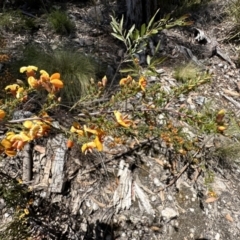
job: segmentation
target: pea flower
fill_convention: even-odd
[[[122,78],[119,83],[120,86],[126,85],[130,84],[133,80],[131,76],[129,74],[126,78]]]
[[[119,111],[114,111],[114,114],[116,119],[118,123],[119,124],[124,127],[129,128],[133,123],[133,121],[127,118],[129,117],[127,115],[123,116],[122,115]]]
[[[139,86],[141,87],[142,91],[146,91],[145,90],[147,84],[147,81],[145,77],[141,76],[139,79]]]
[[[35,76],[35,71],[39,70],[38,69],[37,67],[33,66],[26,66],[28,67],[25,66],[23,67],[21,67],[20,70],[21,73],[26,72],[26,74],[28,77],[33,76]]]

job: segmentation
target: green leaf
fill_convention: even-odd
[[[151,59],[150,55],[147,55],[147,60],[146,58],[147,64],[148,65],[150,65],[151,61]]]
[[[158,30],[156,29],[154,29],[150,31],[151,35],[152,33],[153,35],[158,33]]]
[[[160,47],[161,42],[160,39],[155,49],[154,54],[154,55],[158,52]]]
[[[115,38],[119,39],[119,40],[124,42],[125,41],[123,37],[114,33],[111,33],[111,36],[112,34]]]
[[[159,8],[151,19],[148,24],[147,29],[148,31],[150,29],[156,16],[160,9]]]
[[[135,28],[135,23],[129,30],[127,34],[126,38],[129,38],[130,36],[130,39]]]
[[[140,35],[141,37],[145,35],[146,31],[146,24],[145,23],[141,25]]]
[[[127,69],[122,69],[118,72],[124,73],[131,72],[135,72],[137,70],[129,68]]]
[[[124,16],[124,15],[123,15],[120,21],[120,25],[119,25],[121,32],[123,28]]]
[[[130,36],[132,40],[137,40],[139,37],[139,31],[140,30],[136,29],[135,30],[132,35],[133,36]]]

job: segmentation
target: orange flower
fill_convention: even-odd
[[[55,73],[50,76],[49,75],[45,70],[41,70],[40,73],[41,74],[40,78],[40,82],[42,85],[48,92],[53,93],[54,93],[60,89],[63,88],[64,84],[63,83],[61,79],[60,81],[60,75],[59,73]]]
[[[114,111],[114,114],[118,123],[119,124],[124,127],[128,128],[129,127],[133,124],[133,121],[128,119],[128,116],[127,115],[123,116],[122,115],[119,111]]]
[[[70,149],[74,146],[74,142],[70,139],[68,139],[66,144],[68,149]]]
[[[141,76],[139,79],[139,86],[141,87],[142,91],[146,91],[145,90],[147,84],[147,81],[145,77]]]
[[[58,90],[59,89],[63,88],[63,82],[61,80],[57,79],[53,79],[49,81],[51,82],[51,83],[54,87],[54,88]]]
[[[132,78],[129,74],[127,77],[128,78],[122,78],[119,83],[121,85],[119,86],[127,85],[132,82],[133,79]]]
[[[0,120],[2,120],[6,115],[5,111],[0,109]]]
[[[51,75],[50,80],[51,84],[57,89],[63,88],[63,83],[61,79],[60,81],[60,75],[59,73],[55,73]]]

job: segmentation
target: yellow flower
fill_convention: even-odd
[[[17,153],[18,152],[12,149],[6,149],[5,152],[9,157],[13,157],[16,156]]]
[[[6,115],[5,111],[0,109],[0,120],[2,120]]]
[[[4,138],[3,140],[2,138],[1,145],[6,149],[8,149],[12,147],[12,144],[8,139]]]
[[[23,148],[27,142],[29,142],[31,139],[23,132],[18,133],[20,134],[16,134],[8,135],[8,138],[12,145],[12,148],[15,150],[19,150],[23,149]]]
[[[17,84],[11,84],[13,85],[9,85],[5,87],[6,92],[7,91],[10,91],[13,96],[16,96],[17,90],[18,90],[20,86]]]
[[[29,66],[25,67],[21,67],[20,70],[21,74],[22,73],[26,71],[26,72],[30,72],[34,70],[35,71],[39,70],[38,69],[37,67],[33,66]]]
[[[94,141],[89,142],[82,145],[82,149],[81,147],[82,152],[86,154],[88,151],[91,152],[92,152],[92,151],[95,147],[98,151],[102,151],[103,150],[103,146],[101,141],[97,135],[94,140]]]
[[[29,84],[31,88],[38,88],[39,87],[39,83],[37,79],[36,79],[32,76],[31,75],[28,79],[28,84]]]
[[[31,140],[47,135],[50,129],[50,125],[47,124],[47,123],[40,120],[36,120],[30,121],[28,120],[24,122],[23,125],[29,131],[28,134]]]
[[[86,127],[86,125],[84,125],[83,129],[84,127],[84,132],[87,133],[87,132],[98,136],[101,138],[102,137],[105,135],[104,131],[100,129],[90,128]]]
[[[50,81],[49,80],[49,74],[44,70],[40,70],[40,75],[41,73],[40,80],[42,82]]]
[[[114,111],[114,114],[118,123],[119,124],[124,127],[128,128],[129,127],[133,124],[133,121],[129,120],[127,115],[123,116],[122,115],[119,111]]]
[[[145,90],[147,84],[147,81],[145,77],[141,76],[139,79],[139,86],[141,87],[142,91],[146,91]]]
[[[122,78],[119,83],[120,85],[121,86],[126,85],[132,82],[133,79],[132,78],[129,74],[127,77],[128,78]]]
[[[29,211],[26,207],[24,210],[25,215],[28,215],[29,213]]]
[[[11,157],[15,156],[17,153],[14,149],[11,142],[7,139],[5,138],[6,139],[2,139],[1,144],[1,153],[4,152],[6,152],[4,153]]]
[[[33,66],[26,66],[28,67],[25,66],[23,67],[21,67],[20,70],[21,73],[26,72],[26,74],[28,77],[33,76],[35,75],[35,71],[39,70],[38,69],[37,67]]]
[[[82,129],[80,124],[76,122],[75,121],[71,127],[70,132],[75,133],[76,133],[80,136],[84,136],[84,130]]]
[[[26,96],[26,92],[24,93],[24,88],[23,87],[19,87],[16,92],[16,98],[19,99],[22,97],[23,97],[22,100],[24,99],[24,94]]]
[[[217,116],[224,116],[226,112],[226,110],[225,109],[221,109],[217,114]]]
[[[93,148],[96,148],[96,144],[93,140],[92,142],[90,142],[83,144],[81,149],[83,153],[87,154],[88,150],[90,152],[92,152]]]
[[[94,138],[94,142],[98,151],[102,151],[103,149],[103,147],[101,139],[100,140],[99,136],[96,136],[95,140]]]

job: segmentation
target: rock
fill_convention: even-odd
[[[218,178],[220,177],[216,177],[215,176],[214,181],[212,185],[212,187],[217,194],[219,195],[223,192],[227,190],[227,188],[225,184],[222,179]]]
[[[172,208],[167,207],[161,211],[161,215],[164,221],[169,221],[174,218],[176,218],[179,214],[177,211]]]

